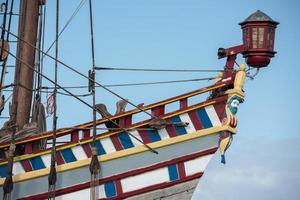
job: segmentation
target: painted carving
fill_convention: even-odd
[[[234,86],[234,88],[226,91],[226,94],[233,95],[237,95],[242,97],[246,96],[244,94],[243,87],[245,82],[246,74],[246,66],[245,64],[241,64],[239,67],[239,68],[235,75]]]
[[[235,128],[237,125],[237,119],[236,115],[237,113],[239,104],[243,102],[245,100],[240,96],[236,95],[232,95],[228,100],[226,104],[225,113],[224,119],[223,119],[222,123],[223,125],[227,125],[233,128]],[[227,149],[228,149],[232,142],[233,136],[232,138],[232,133],[229,131],[224,131],[220,133],[219,138],[219,147],[221,155],[221,161],[224,165],[225,163],[225,153]]]

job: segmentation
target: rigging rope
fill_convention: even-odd
[[[53,114],[53,139],[51,153],[51,161],[50,172],[48,178],[48,184],[49,182],[48,189],[48,199],[52,199],[55,200],[55,188],[57,176],[56,171],[56,140],[57,120],[57,95],[56,97],[57,89],[57,81],[58,61],[57,63],[58,55],[58,42],[59,22],[59,0],[56,0],[56,31],[55,35],[56,39],[55,46],[55,67],[54,65],[55,71],[54,85],[53,98],[54,111]],[[38,70],[39,75],[41,74]]]
[[[41,49],[42,31],[43,23],[43,7],[39,6],[39,8],[38,29],[37,39],[36,46],[38,46],[39,49]],[[37,73],[33,73],[35,74],[34,81],[34,87],[32,88],[36,88],[33,91],[33,98],[32,102],[34,102],[37,93],[41,98],[40,88],[40,75]],[[41,70],[41,54],[39,51],[35,50],[36,51],[35,56],[35,67],[38,71],[39,73]]]
[[[141,108],[133,103],[127,99],[123,97],[115,92],[109,89],[102,84],[101,84],[95,80],[92,79],[74,68],[70,66],[59,60],[56,61],[63,66],[64,66],[77,74],[83,77],[92,82],[93,82],[98,86],[102,88],[120,99],[121,99],[134,107],[142,112],[143,112],[148,115],[155,119],[157,119],[157,117],[148,112],[142,108]],[[55,60],[55,58],[47,53],[43,52],[35,46],[31,44],[14,34],[15,33],[9,32],[12,35],[21,41],[27,44],[33,48],[37,49],[40,51],[45,55],[53,60]]]
[[[109,70],[126,71],[136,71],[153,72],[221,72],[225,70],[210,70],[204,69],[206,70],[197,69],[199,70],[193,69],[165,69],[147,68],[128,68],[110,67],[97,67],[94,69],[99,70]]]
[[[107,85],[104,86],[106,87],[121,87],[134,86],[149,85],[166,84],[174,83],[189,82],[202,81],[207,80],[207,81],[215,79],[215,77],[211,77],[207,78],[200,78],[192,79],[180,80],[166,81],[150,82],[134,83],[117,84]]]
[[[58,38],[59,38],[63,32],[64,32],[67,27],[77,14],[80,10],[84,4],[87,0],[82,0],[77,7],[73,13],[64,26],[60,32],[59,31]],[[56,38],[51,44],[47,50],[46,53],[48,53],[54,45],[56,42]],[[45,57],[46,56],[45,54],[41,57]]]
[[[5,8],[3,19],[2,27],[6,28],[6,21],[8,6],[8,0],[6,0],[6,2],[1,4],[1,8],[4,4]],[[4,51],[4,43],[5,43],[4,39],[5,35],[5,32],[2,28],[1,35],[1,44],[2,42],[1,46],[1,50],[0,57],[2,60],[2,56]]]
[[[1,47],[0,58],[2,58],[4,46],[4,42],[6,41],[7,43],[9,40],[9,32],[6,36],[6,40],[4,39],[5,35],[5,30],[3,30],[6,28],[6,19],[8,7],[8,0],[7,0],[5,4],[5,9],[2,26],[3,28],[1,34]],[[4,59],[2,63],[2,70],[1,75],[0,86],[2,87],[5,81],[5,77],[7,66],[7,59]],[[9,15],[10,13],[9,19],[8,26],[7,30],[10,31],[11,26],[11,22],[13,11],[14,0],[12,0],[11,2],[10,9]],[[2,98],[2,88],[0,91],[0,98]],[[4,96],[3,97],[4,99]]]
[[[125,132],[127,133],[135,139],[141,143],[153,153],[158,154],[158,152],[150,147],[149,145],[143,142],[143,141],[132,134],[124,129],[124,128],[119,127],[119,125],[109,117],[106,116],[101,119],[105,119],[108,120],[116,126],[120,128]],[[87,103],[87,102],[76,96],[71,92],[68,90],[64,88],[57,83],[56,86],[57,84],[58,89],[62,89],[62,90],[70,95],[85,105],[92,109],[96,109],[95,108]],[[7,51],[9,55],[10,55],[23,64],[24,64],[24,66],[34,71],[35,72],[37,72],[35,68],[28,64],[20,58],[15,55],[9,51]],[[41,73],[40,73],[43,78],[52,83],[55,84],[55,82],[45,75]]]
[[[43,38],[42,38],[44,23],[43,18],[44,20],[44,14],[43,9],[44,9],[41,5],[40,7],[40,15],[39,19],[40,21],[39,25],[38,42],[39,40],[38,45],[39,49],[41,49],[42,41]],[[37,76],[37,86],[36,84],[37,90],[37,95],[38,93],[41,98],[40,88],[41,86],[41,77],[38,73]],[[38,71],[41,72],[41,63],[42,57],[41,59],[42,55],[41,52],[37,51],[38,59]]]
[[[45,39],[45,27],[46,15],[46,11],[47,5],[45,2],[43,14],[43,18],[42,22],[43,20],[42,35],[42,51],[44,51]],[[44,63],[44,57],[42,53],[40,57],[41,58],[40,63],[40,72],[43,73]],[[37,87],[41,88],[42,86],[43,77],[40,74],[39,77],[39,81],[40,79],[39,86]],[[43,91],[39,90],[39,95],[42,96],[41,94],[42,92]],[[41,53],[40,51],[39,53]]]
[[[89,167],[91,176],[90,195],[90,200],[94,200],[98,199],[98,188],[97,190],[98,183],[97,179],[100,172],[100,164],[98,158],[98,152],[96,144],[96,111],[97,110],[93,109],[92,113],[93,117],[93,134],[92,139],[93,137],[92,148],[92,155],[90,165]],[[91,46],[92,60],[92,78],[95,79],[95,57],[94,40],[93,19],[92,1],[90,0],[89,1],[89,11],[90,31]],[[95,82],[93,79],[91,91],[93,102],[93,107],[94,109],[96,104],[96,98],[95,100],[96,95],[95,90]]]
[[[12,107],[9,114],[10,114],[10,118],[12,126],[11,129],[12,133],[11,140],[9,148],[8,161],[8,168],[6,177],[4,182],[3,189],[3,200],[10,200],[11,198],[11,193],[13,189],[14,186],[12,177],[13,175],[13,162],[15,150],[15,143],[16,123],[16,115],[18,104],[17,102],[13,102]],[[6,61],[5,59],[2,65],[1,86],[1,88],[4,83],[4,76],[6,72]],[[11,1],[10,10],[10,14],[8,26],[8,31],[10,31],[12,14],[13,10],[14,0]],[[5,18],[6,18],[8,2],[8,0],[6,1],[5,10]],[[11,34],[7,34],[6,38],[7,42],[9,39],[9,35]],[[1,48],[1,56],[2,58],[3,49],[2,51],[3,48]],[[6,100],[7,102],[12,95],[12,94],[11,94],[7,100]],[[3,28],[7,27],[3,23]],[[2,38],[4,42],[4,37],[3,35],[3,39],[1,35],[1,40]],[[2,97],[2,88],[0,93]],[[5,101],[4,100],[4,104],[3,107],[5,105]],[[2,42],[2,47],[3,47],[3,43]]]
[[[11,198],[11,193],[13,190],[14,185],[13,184],[13,177],[12,179],[13,173],[13,161],[15,150],[15,134],[16,132],[15,119],[12,119],[12,124],[15,124],[11,127],[10,127],[12,130],[11,142],[10,143],[8,155],[8,159],[7,174],[3,185],[3,189],[4,193],[3,196],[3,200],[10,200]],[[15,113],[14,115],[16,115]]]
[[[135,83],[131,83],[117,84],[103,85],[106,87],[115,87],[132,86],[150,85],[164,84],[179,83],[185,82],[189,82],[206,81],[213,80],[217,77],[209,77],[207,78],[197,78],[193,79],[175,80],[165,81],[149,82]],[[88,87],[89,86],[85,86],[81,85],[83,86],[64,86],[64,88],[69,89],[83,89]],[[53,87],[49,87],[45,86],[41,88],[44,89],[53,89]],[[94,87],[98,87],[100,86],[96,86]]]

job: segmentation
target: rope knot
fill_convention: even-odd
[[[90,148],[92,149],[92,157],[91,162],[89,167],[90,171],[90,172],[92,175],[96,175],[100,173],[100,164],[98,158],[97,152],[97,148],[95,147]]]

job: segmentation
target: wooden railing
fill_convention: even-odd
[[[127,128],[131,126],[133,122],[133,115],[140,114],[144,111],[151,111],[151,114],[157,117],[164,115],[166,111],[166,105],[178,102],[179,105],[177,110],[183,110],[191,106],[189,103],[189,98],[206,93],[211,91],[230,86],[234,82],[231,80],[219,83],[197,90],[181,95],[142,107],[140,109],[136,109],[125,112],[111,117],[111,120],[116,120],[121,128]],[[69,136],[69,141],[65,141],[67,142],[76,143],[82,140],[86,140],[91,137],[89,128],[93,126],[92,122],[82,124],[78,125],[71,128],[66,128],[58,129],[56,134],[57,138]],[[34,136],[30,136],[16,141],[16,144],[21,144],[25,145],[25,151],[27,154],[32,153],[32,147],[33,143],[42,139],[46,139],[48,140],[52,139],[52,132],[45,132]],[[97,126],[103,124],[109,120],[107,119],[100,119],[96,121]],[[0,144],[0,151],[4,149],[9,147],[9,142]],[[148,117],[150,120],[151,118],[149,115]]]

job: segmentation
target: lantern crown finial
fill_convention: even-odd
[[[279,25],[279,23],[273,20],[273,19],[263,12],[259,10],[258,10],[252,14],[248,17],[242,22],[238,24],[242,25],[248,22],[254,22],[265,21],[273,23],[277,25],[278,23]]]

